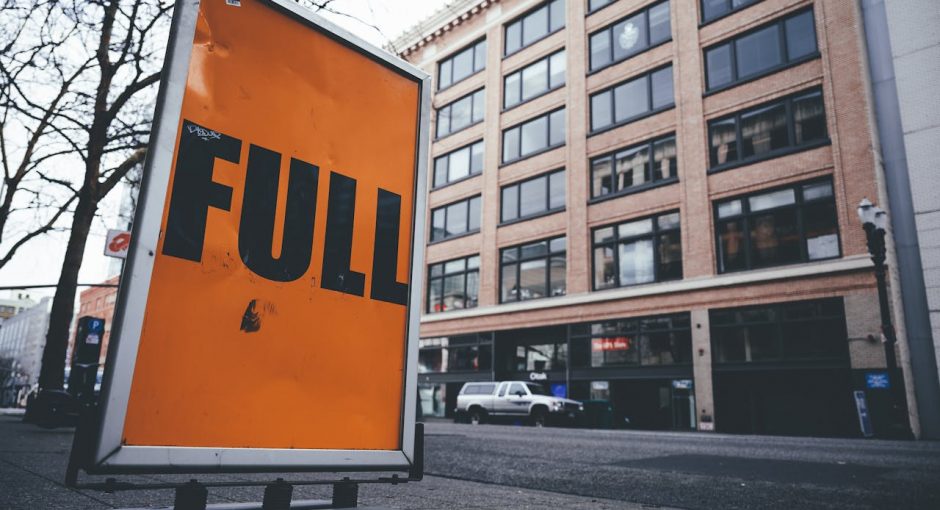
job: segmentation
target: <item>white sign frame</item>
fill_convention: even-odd
[[[404,471],[415,465],[415,432],[417,392],[418,330],[423,277],[428,153],[431,76],[416,67],[357,37],[290,0],[257,0],[417,83],[419,97],[415,164],[414,215],[412,226],[410,278],[407,309],[405,363],[400,450],[369,450],[130,446],[122,444],[123,431],[159,235],[188,72],[200,0],[179,0],[175,6],[165,64],[165,72],[158,96],[152,134],[127,262],[122,292],[118,300],[102,391],[96,443],[90,459],[83,463],[88,473],[157,473],[319,471]]]

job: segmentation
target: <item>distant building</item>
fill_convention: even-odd
[[[876,432],[887,430],[890,404],[875,278],[856,207],[863,196],[884,204],[861,13],[858,0],[460,0],[449,4],[393,43],[399,55],[431,74],[432,112],[427,211],[426,286],[420,328],[419,380],[425,413],[450,415],[463,382],[515,379],[540,380],[554,393],[609,403],[619,424],[627,417],[635,428],[803,435],[860,436],[854,392],[866,395]],[[906,338],[897,343],[909,397],[912,401]]]
[[[106,356],[117,296],[117,287],[90,287],[80,293],[80,302],[76,318],[86,316],[101,318],[105,320],[105,331],[103,336],[99,363],[103,364]],[[69,343],[67,364],[70,363],[74,345],[76,332],[74,327]],[[116,275],[101,283],[108,285],[117,285],[120,279],[120,275]]]
[[[25,388],[38,383],[41,366],[41,362],[49,321],[52,298],[44,297],[39,303],[29,308],[24,309],[11,318],[5,320],[0,331],[0,405],[9,405],[14,396]]]
[[[36,301],[30,298],[29,294],[17,293],[15,295],[11,294],[11,297],[5,298],[0,298],[0,323],[12,317],[18,313],[35,305]]]

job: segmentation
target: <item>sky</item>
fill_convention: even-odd
[[[325,13],[324,16],[348,31],[377,46],[382,46],[450,2],[452,0],[333,0],[329,8],[337,13]],[[23,246],[12,260],[0,270],[0,287],[20,285],[55,284],[58,278],[69,233],[63,231],[48,234]],[[118,187],[101,203],[100,216],[94,223],[87,241],[83,263],[79,276],[79,283],[99,283],[113,274],[119,267],[112,259],[103,255],[105,236],[108,229],[123,227],[117,213],[124,189]],[[0,298],[26,291],[33,299],[54,295],[54,288],[45,289],[5,291],[0,289]]]

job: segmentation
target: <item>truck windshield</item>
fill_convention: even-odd
[[[551,396],[542,385],[533,383],[526,383],[526,387],[527,386],[531,394],[536,395],[540,395]]]

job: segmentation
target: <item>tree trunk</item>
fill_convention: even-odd
[[[98,204],[96,191],[86,186],[81,191],[74,215],[64,260],[53,301],[46,341],[43,353],[39,385],[42,390],[62,390],[64,381],[64,372],[75,300],[78,275],[82,262],[87,239]]]

